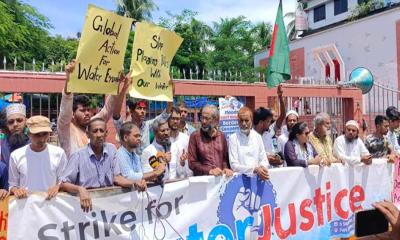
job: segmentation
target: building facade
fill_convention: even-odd
[[[364,67],[370,70],[373,75],[376,84],[368,94],[364,95],[363,114],[372,114],[383,113],[386,107],[392,105],[399,106],[400,74],[400,4],[396,4],[386,7],[383,11],[379,11],[363,18],[353,21],[344,21],[334,16],[328,20],[329,13],[324,21],[332,24],[328,26],[320,23],[319,27],[311,24],[313,17],[313,9],[324,4],[327,10],[332,8],[329,5],[338,1],[309,1],[307,14],[310,25],[317,28],[305,32],[303,37],[290,42],[291,53],[290,58],[292,78],[296,83],[334,84],[340,81],[347,81],[351,72],[358,67]],[[268,49],[254,56],[254,66],[266,66],[268,61]]]

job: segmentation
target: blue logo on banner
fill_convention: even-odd
[[[259,236],[263,235],[264,228],[263,221],[260,209],[264,205],[269,204],[273,210],[276,206],[276,195],[272,185],[269,181],[262,181],[257,177],[251,177],[244,175],[236,175],[226,186],[225,191],[220,198],[220,201],[217,214],[220,224],[224,224],[230,227],[233,233],[237,232],[235,221],[247,218],[248,217],[254,217],[255,223],[251,228],[252,233],[253,232],[257,231]],[[275,219],[272,214],[272,219]],[[261,221],[257,221],[258,218]]]

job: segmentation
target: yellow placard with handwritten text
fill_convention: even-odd
[[[77,53],[75,69],[71,75],[67,90],[71,92],[87,93],[110,94],[114,95],[118,93],[118,81],[120,72],[123,70],[124,57],[133,19],[120,16],[114,13],[99,8],[93,5],[89,5]]]
[[[170,85],[170,77],[169,73],[171,62],[183,40],[180,36],[164,28],[144,22],[136,23],[135,37],[133,46],[131,63],[132,79],[132,85],[130,90],[130,94],[132,97],[160,101],[173,101],[172,85]]]
[[[0,200],[0,240],[6,240],[7,238],[7,234],[8,216],[8,209],[9,197],[8,197],[3,200]]]

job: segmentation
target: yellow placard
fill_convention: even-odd
[[[135,37],[133,46],[131,63],[132,79],[132,85],[130,91],[130,95],[133,97],[159,101],[173,101],[172,87],[169,83],[170,79],[169,71],[171,63],[175,54],[183,40],[180,36],[164,28],[144,22],[136,23]]]
[[[120,72],[123,70],[124,57],[133,19],[120,16],[112,12],[104,10],[93,5],[89,5],[77,53],[75,69],[71,75],[68,85],[68,91],[72,92],[87,93],[110,94],[114,95],[118,93],[118,81]]]
[[[7,235],[8,217],[8,209],[9,197],[8,197],[1,201],[0,199],[0,240],[5,240],[7,239]]]

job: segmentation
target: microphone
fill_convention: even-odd
[[[161,153],[159,151],[156,155],[152,155],[149,159],[149,163],[152,168],[155,169],[163,162],[163,156],[165,156]],[[163,179],[165,175],[165,173],[163,173],[157,177],[157,181],[156,182],[162,186],[164,185],[164,183]]]

